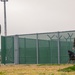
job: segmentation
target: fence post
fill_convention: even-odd
[[[59,31],[58,34],[58,64],[60,64],[60,42]]]
[[[19,43],[18,36],[16,34],[14,37],[14,64],[19,64]]]
[[[36,54],[37,60],[36,58],[37,61],[37,65],[38,63],[38,46],[39,48],[38,43],[38,34],[36,34]]]

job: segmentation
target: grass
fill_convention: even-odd
[[[37,64],[37,66],[56,66],[54,65],[58,66],[56,65],[60,66],[62,64]],[[63,65],[65,65],[64,63]]]
[[[24,64],[20,65],[16,65],[10,64],[12,65],[0,65],[0,75],[75,75],[75,72],[73,71],[69,72],[71,71],[67,72],[69,71],[65,71],[63,72],[62,70],[66,68],[69,68],[70,66],[70,70],[72,66],[73,67],[73,65],[71,64],[63,64],[59,65],[55,64],[56,65],[48,64],[40,64],[36,65],[38,64],[32,64],[26,65]],[[73,68],[71,69],[74,70]],[[58,71],[59,69],[60,71]]]
[[[5,75],[6,73],[1,71],[0,74],[1,75]]]

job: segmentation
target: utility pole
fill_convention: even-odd
[[[1,23],[0,25],[0,35],[1,33]]]
[[[6,37],[7,35],[7,28],[6,17],[6,2],[9,0],[1,0],[1,2],[4,2],[4,33]]]

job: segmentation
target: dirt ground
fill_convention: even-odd
[[[60,72],[57,70],[61,69],[72,66],[72,64],[68,64],[56,65],[41,65],[29,64],[31,65],[27,64],[29,65],[23,65],[25,64],[20,65],[8,64],[10,65],[6,64],[6,65],[1,64],[0,67],[0,75],[75,75],[75,72]]]

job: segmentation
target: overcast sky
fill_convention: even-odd
[[[7,33],[8,35],[23,34],[33,33],[48,32],[62,31],[71,30],[75,30],[75,0],[8,0],[7,4],[6,2],[7,14]],[[4,35],[4,15],[3,2],[0,2],[0,23],[2,27],[2,35]]]

